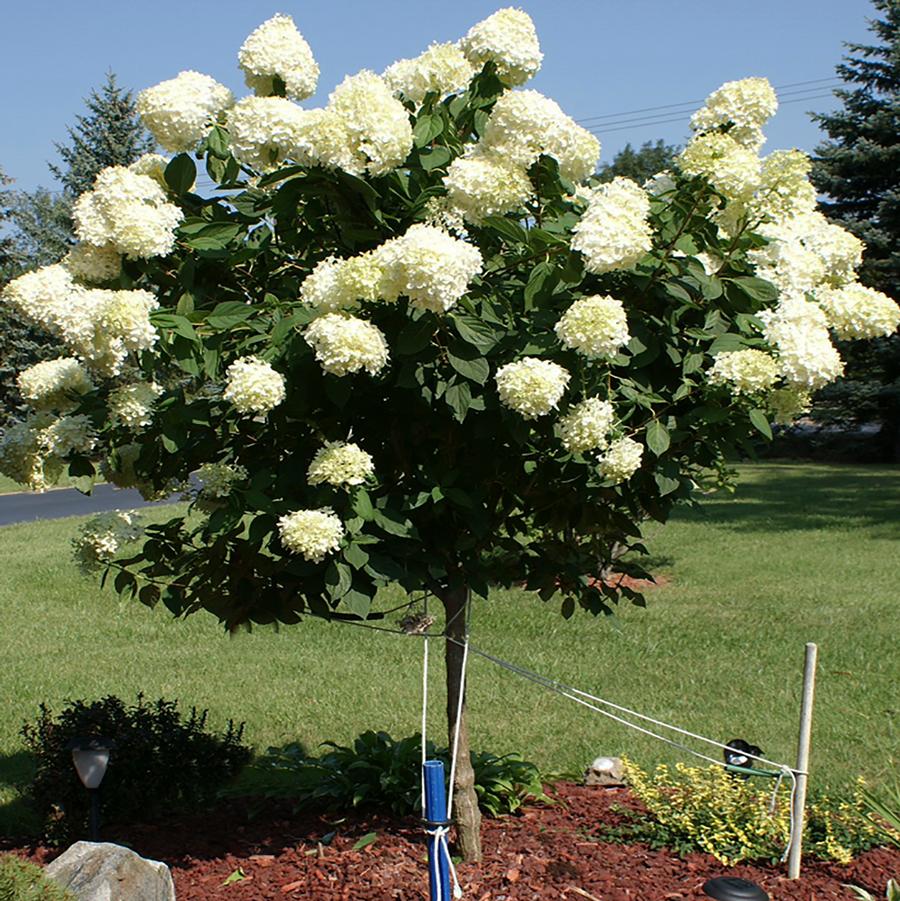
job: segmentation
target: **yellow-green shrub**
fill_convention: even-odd
[[[631,761],[625,760],[626,777],[634,795],[646,806],[647,813],[636,815],[634,822],[618,835],[669,847],[682,853],[694,850],[707,852],[726,865],[752,859],[779,859],[787,846],[790,836],[790,783],[785,779],[774,793],[772,783],[734,778],[718,765],[701,768],[677,764],[674,769],[660,764],[651,776]],[[861,780],[848,797],[835,802],[824,795],[808,804],[804,852],[820,858],[846,863],[861,851],[878,844],[878,828],[867,813]]]

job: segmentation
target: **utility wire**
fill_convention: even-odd
[[[603,124],[588,126],[587,129],[593,133],[602,135],[617,131],[633,128],[641,128],[678,122],[685,122],[688,115],[687,111],[669,118],[659,119],[652,117],[645,119],[640,119],[625,123],[617,122],[610,123],[609,127]],[[831,97],[831,92],[783,101],[782,105],[787,105],[793,103],[804,102]]]
[[[601,119],[614,119],[639,113],[650,112],[669,109],[703,103],[701,99],[669,104],[618,112],[616,113],[585,117],[575,120],[580,123],[588,122]],[[774,86],[775,91],[783,91],[793,88],[798,88],[805,85],[820,84],[826,82],[838,82],[842,80],[837,76],[831,76],[827,78],[804,81]]]

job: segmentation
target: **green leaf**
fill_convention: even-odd
[[[370,832],[360,838],[352,847],[352,851],[358,851],[376,842],[378,838],[378,834],[375,832]]]
[[[210,327],[216,330],[228,330],[252,316],[254,311],[254,306],[238,301],[226,301],[218,304],[208,316],[205,323]]]
[[[654,473],[654,478],[662,496],[666,496],[679,488],[680,482],[678,479],[670,477],[660,472]]]
[[[362,546],[356,543],[348,545],[343,552],[344,559],[355,569],[362,569],[368,562],[369,556]]]
[[[430,343],[436,328],[435,318],[427,315],[416,321],[412,321],[403,327],[392,347],[395,353],[401,355],[414,355],[425,349]]]
[[[351,506],[354,512],[365,521],[373,521],[375,518],[375,511],[370,498],[368,492],[363,489],[358,489],[355,494]]]
[[[459,342],[455,342],[447,348],[448,359],[451,365],[459,374],[483,386],[488,380],[490,373],[490,367],[488,361],[481,356],[471,345]]]
[[[488,216],[482,222],[482,227],[491,231],[498,233],[503,236],[506,240],[515,244],[528,244],[528,232],[515,220],[502,216]]]
[[[740,335],[732,333],[725,333],[717,337],[711,344],[709,348],[709,353],[713,355],[725,352],[730,352],[745,349],[746,345],[745,339]]]
[[[459,313],[454,313],[449,316],[460,337],[466,342],[474,346],[483,353],[487,353],[497,345],[502,337],[498,329],[472,315]]]
[[[181,226],[178,233],[185,238],[185,243],[190,247],[196,250],[219,250],[226,249],[243,231],[243,226],[238,223],[214,222],[198,227]]]
[[[769,440],[773,437],[771,428],[766,414],[762,409],[755,408],[750,411],[749,416],[750,421],[759,432]]]
[[[414,530],[411,522],[401,514],[376,509],[374,512],[374,520],[381,529],[390,534],[400,537],[411,537]]]
[[[341,598],[340,605],[341,610],[347,612],[351,613],[361,618],[367,617],[371,606],[371,598],[367,595],[355,589],[351,589]]]
[[[325,583],[328,589],[329,595],[335,600],[342,598],[352,586],[353,576],[351,568],[346,564],[335,561],[331,561],[325,574]]]
[[[165,181],[175,194],[182,195],[191,191],[195,183],[197,173],[195,164],[188,154],[180,153],[171,160],[166,167],[164,174]]]
[[[667,428],[658,420],[654,420],[647,426],[645,434],[647,446],[657,457],[661,456],[670,447],[670,438]]]
[[[453,410],[457,419],[461,422],[465,419],[467,413],[471,406],[472,398],[471,388],[469,382],[465,381],[458,381],[453,384],[448,386],[444,396],[445,401]]]
[[[772,283],[760,278],[754,277],[741,277],[733,279],[733,284],[739,287],[741,291],[749,296],[755,301],[766,304],[771,302],[777,299],[778,293],[777,289]]]
[[[222,885],[225,886],[241,881],[247,878],[247,875],[243,869],[239,867],[239,868],[235,870],[223,881]]]
[[[227,131],[220,126],[215,126],[211,131],[207,138],[207,146],[210,152],[215,156],[224,159],[230,155],[230,137]]]
[[[553,264],[548,261],[541,261],[533,267],[524,291],[524,305],[526,310],[533,309],[535,302],[547,298],[558,281]]]
[[[422,168],[428,171],[444,166],[449,163],[452,157],[450,150],[442,146],[438,146],[430,151],[420,154],[419,160]]]
[[[422,148],[430,143],[441,134],[444,128],[444,122],[441,114],[426,114],[421,115],[417,121],[413,129],[413,133],[414,143],[417,148]]]
[[[169,330],[178,335],[190,341],[195,342],[199,340],[191,322],[186,317],[181,315],[155,311],[150,313],[150,319],[153,325]]]

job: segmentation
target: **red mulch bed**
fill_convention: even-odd
[[[166,861],[172,869],[178,901],[294,899],[329,901],[407,901],[427,898],[424,838],[416,821],[355,815],[342,820],[305,813],[295,815],[288,806],[268,802],[253,814],[251,804],[242,800],[203,815],[181,817],[165,823],[118,829],[106,827],[105,838],[126,843],[145,856]],[[623,846],[596,840],[598,823],[616,824],[622,818],[610,806],[633,804],[627,791],[560,783],[553,791],[562,804],[528,807],[521,815],[485,821],[483,833],[484,861],[480,866],[463,864],[457,870],[468,901],[523,901],[527,899],[567,899],[571,901],[673,901],[706,898],[700,886],[716,875],[733,875],[760,883],[774,901],[821,901],[856,897],[842,884],[851,883],[867,888],[881,899],[888,878],[900,876],[900,850],[878,849],[866,853],[849,866],[805,860],[802,878],[796,882],[787,881],[782,866],[743,866],[727,869],[705,854],[692,854],[685,859],[640,845]],[[0,843],[0,850],[11,850],[45,864],[54,856],[47,848]],[[377,841],[356,852],[352,845],[372,830],[378,833]],[[226,886],[225,879],[240,868],[247,876]],[[338,832],[330,844],[322,845],[319,840],[334,830]]]

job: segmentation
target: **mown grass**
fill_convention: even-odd
[[[748,738],[775,759],[793,760],[805,641],[816,641],[820,650],[811,776],[812,786],[841,788],[861,774],[877,785],[898,749],[898,559],[900,470],[895,468],[766,464],[744,467],[737,493],[707,498],[699,509],[682,511],[669,526],[649,529],[657,572],[668,584],[648,592],[648,610],[625,606],[612,620],[577,615],[568,621],[526,591],[500,591],[473,609],[473,645],[540,673],[714,738]],[[365,729],[384,729],[399,737],[419,729],[421,640],[310,620],[297,627],[226,636],[209,616],[176,621],[163,609],[148,610],[80,577],[69,562],[69,543],[78,519],[0,528],[0,661],[0,833],[18,833],[32,827],[16,787],[31,768],[17,731],[43,700],[57,710],[66,698],[133,697],[138,691],[208,708],[212,725],[230,718],[246,721],[246,737],[257,749],[298,739],[311,749],[326,738],[346,743]],[[627,753],[646,766],[683,759],[684,753],[629,730],[473,655],[469,699],[474,746],[497,752],[517,751],[549,771],[580,771],[595,755]],[[443,740],[441,672],[433,652],[430,734]]]

